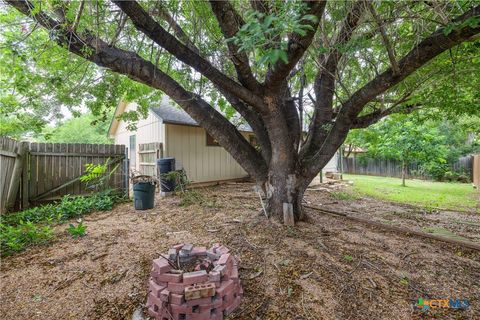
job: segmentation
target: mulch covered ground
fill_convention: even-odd
[[[158,199],[154,209],[143,212],[133,210],[131,203],[118,205],[113,211],[92,214],[85,218],[88,235],[76,241],[63,233],[67,225],[58,226],[57,231],[61,236],[53,243],[2,259],[0,319],[131,319],[133,311],[146,302],[146,285],[152,260],[176,243],[185,242],[207,246],[219,241],[228,246],[238,258],[245,295],[244,302],[231,318],[238,319],[480,319],[480,252],[444,243],[391,232],[309,210],[311,221],[288,228],[264,217],[260,210],[260,202],[249,183],[223,185],[200,190],[200,204],[180,207],[180,197]],[[414,208],[369,199],[336,201],[325,189],[307,192],[308,204],[347,212],[390,224],[422,229],[441,227],[472,241],[479,241],[480,217],[472,214],[448,212],[427,212]],[[425,314],[412,312],[412,303],[420,297],[441,299],[450,298],[470,299],[471,308],[467,311],[439,310]]]

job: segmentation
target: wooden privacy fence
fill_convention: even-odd
[[[402,169],[401,162],[394,160],[389,160],[366,158],[348,157],[343,159],[343,173],[358,174],[393,177],[402,177]],[[463,173],[466,173],[470,178],[473,182],[473,156],[466,156],[461,158],[451,165],[451,169],[456,172]],[[427,179],[431,178],[425,174],[419,165],[415,163],[411,163],[407,168],[407,176],[411,178]]]
[[[108,173],[115,168],[108,182],[108,187],[116,189],[125,194],[128,189],[128,161],[125,154],[125,146],[121,145],[76,144],[64,143],[37,143],[19,142],[2,136],[0,142],[1,166],[0,179],[2,192],[0,196],[1,200],[1,213],[16,206],[18,208],[25,208],[32,204],[59,199],[65,195],[86,195],[92,192],[79,178],[85,173],[85,165],[90,163],[95,164],[101,164],[108,163]]]
[[[22,154],[24,154],[24,144],[18,142],[12,139],[5,137],[0,137],[0,213],[5,212],[7,207],[13,206],[17,196],[20,179],[21,169],[23,163]]]
[[[141,174],[146,175],[156,176],[157,174],[156,166],[157,162],[157,159],[163,158],[163,147],[162,143],[158,142],[153,142],[149,143],[139,144],[139,170]]]

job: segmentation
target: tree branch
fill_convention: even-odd
[[[93,62],[101,67],[105,67],[115,72],[126,75],[134,80],[163,91],[177,103],[228,151],[236,161],[240,163],[247,172],[257,178],[266,179],[267,170],[265,162],[259,153],[245,139],[232,123],[227,120],[217,111],[199,96],[185,90],[181,85],[150,62],[145,60],[136,53],[109,46],[107,43],[86,31],[80,36],[50,17],[42,11],[37,11],[29,1],[6,0],[5,1],[25,15],[30,17],[49,30],[56,30],[55,42],[79,56]]]
[[[382,39],[383,42],[386,48],[393,72],[395,75],[399,73],[399,69],[398,64],[396,60],[394,50],[389,40],[382,22],[371,2],[367,2],[367,5],[376,23],[381,35]]]
[[[365,3],[362,1],[357,1],[351,8],[344,21],[333,47],[332,51],[324,58],[323,69],[318,70],[314,85],[316,100],[313,118],[310,128],[311,131],[301,153],[307,152],[308,149],[317,149],[323,143],[323,139],[328,133],[324,126],[329,123],[333,117],[333,96],[335,92],[335,81],[338,64],[343,54],[339,48],[350,41],[353,33],[357,27],[361,17],[365,9]]]
[[[135,1],[123,1],[115,0],[114,3],[123,11],[128,15],[138,30],[142,32],[182,62],[192,67],[207,78],[218,87],[235,95],[250,105],[261,109],[264,101],[249,90],[233,80],[218,70],[209,62],[175,38],[164,29]]]
[[[302,160],[304,168],[312,175],[319,171],[326,162],[325,158],[339,147],[346,137],[348,132],[356,120],[356,118],[363,109],[365,105],[380,94],[393,87],[408,76],[413,73],[434,58],[445,51],[463,42],[480,33],[480,26],[472,26],[468,24],[461,24],[471,17],[480,15],[480,6],[477,6],[452,21],[459,26],[447,34],[446,34],[443,28],[438,30],[415,46],[406,56],[399,61],[399,74],[394,75],[392,69],[390,68],[372,80],[363,87],[355,92],[342,106],[334,123],[332,128],[329,129],[327,134],[323,141],[329,140],[329,143],[309,149]]]
[[[198,54],[200,54],[199,50],[189,38],[187,35],[180,26],[172,17],[169,13],[167,9],[168,8],[165,8],[161,2],[157,3],[158,14],[162,19],[166,21],[173,31],[175,36],[182,41],[187,47],[193,51]]]
[[[216,17],[225,39],[233,38],[239,29],[244,23],[243,19],[235,10],[231,3],[225,0],[226,1],[210,1],[212,10]],[[247,54],[244,52],[239,52],[239,48],[231,41],[227,43],[231,58],[237,73],[239,81],[245,86],[251,90],[258,93],[260,90],[260,84],[254,76],[251,70]]]
[[[317,30],[323,14],[326,5],[326,1],[307,1],[308,10],[306,14],[313,15],[318,19],[314,22],[309,22],[309,24],[313,29],[306,32],[305,36],[301,36],[296,33],[291,34],[288,41],[287,58],[288,62],[286,63],[280,60],[268,71],[264,85],[274,91],[282,87],[282,81],[285,79],[301,58],[311,43]]]

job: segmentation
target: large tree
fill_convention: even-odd
[[[118,1],[4,1],[48,31],[49,39],[73,54],[166,94],[213,136],[263,188],[268,199],[268,211],[280,217],[292,211],[297,221],[305,218],[301,205],[305,189],[344,141],[350,129],[367,127],[394,112],[409,112],[422,106],[422,102],[414,98],[421,85],[435,78],[438,82],[447,81],[453,64],[463,59],[478,59],[478,43],[480,8],[474,1],[441,2],[437,1],[402,2],[348,1],[214,1],[208,2],[186,1],[152,2]],[[242,119],[250,125],[257,138],[259,149],[250,145],[223,112],[227,108],[233,108]],[[475,70],[464,69],[475,76]]]

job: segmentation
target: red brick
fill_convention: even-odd
[[[157,280],[163,282],[172,282],[177,283],[182,282],[182,274],[176,274],[170,273],[166,272],[168,273],[161,274],[157,276]]]
[[[219,271],[213,270],[211,271],[210,271],[208,275],[209,277],[209,281],[211,282],[215,282],[220,281],[221,275]]]
[[[147,304],[153,308],[156,305],[159,309],[162,305],[162,301],[158,298],[151,294],[149,294],[147,300]]]
[[[160,300],[168,303],[169,302],[170,292],[168,289],[164,289],[160,294]]]
[[[188,314],[192,314],[192,307],[187,306],[185,303],[180,305],[170,304],[171,309],[173,313],[179,313]]]
[[[221,255],[220,253],[214,253],[213,250],[209,249],[211,250],[207,250],[206,252],[208,259],[212,260],[210,261],[218,260]]]
[[[224,295],[229,293],[229,292],[233,291],[234,286],[234,282],[232,280],[228,280],[226,281],[221,283],[220,289],[219,287],[216,291],[216,292],[219,297],[223,297]]]
[[[212,306],[217,309],[220,309],[222,307],[223,303],[223,299],[221,298],[215,298],[214,297]]]
[[[221,276],[223,276],[225,274],[226,270],[227,269],[225,265],[216,265],[214,269],[212,270],[220,272]]]
[[[186,316],[186,320],[211,320],[210,310],[209,312],[201,313],[195,313],[189,314]]]
[[[172,247],[177,250],[177,252],[182,249],[182,247],[185,245],[182,243],[175,245]]]
[[[240,297],[236,297],[238,298],[235,298],[231,305],[224,309],[224,315],[227,316],[229,315],[240,305],[241,301]]]
[[[148,284],[149,286],[149,290],[154,296],[159,297],[160,292],[166,287],[164,286],[159,285],[152,279],[150,279]]]
[[[158,313],[153,310],[153,308],[149,308],[148,307],[147,312],[149,315],[150,316],[156,319],[158,319]]]
[[[238,271],[237,267],[233,267],[230,275],[230,279],[231,279],[236,283],[238,283],[239,279]]]
[[[172,293],[170,295],[170,301],[173,305],[174,304],[180,305],[185,302],[184,299],[183,295]]]
[[[225,253],[221,255],[217,262],[220,265],[226,265],[228,262],[230,258],[231,260],[231,255],[229,253]]]
[[[168,290],[172,293],[179,294],[183,294],[186,286],[182,283],[168,283]]]
[[[229,253],[230,250],[226,247],[222,245],[223,246],[218,247],[215,252],[218,253],[225,254]]]
[[[162,257],[160,257],[160,258],[153,260],[154,271],[158,273],[158,274],[162,274],[170,271],[172,268],[169,264],[167,260]]]
[[[183,274],[183,282],[186,286],[187,285],[198,283],[202,283],[208,281],[208,275],[206,271],[204,270],[199,270],[201,271],[196,271]]]
[[[194,247],[190,253],[191,255],[200,256],[206,256],[206,251],[207,251],[206,247]]]
[[[211,297],[207,297],[205,298],[195,299],[187,301],[186,304],[189,306],[194,307],[192,306],[205,305],[210,304],[212,303],[212,299]]]

